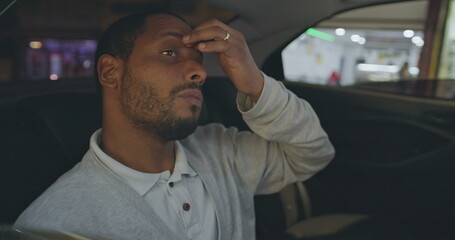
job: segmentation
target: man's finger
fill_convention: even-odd
[[[198,43],[195,47],[200,51],[203,52],[213,52],[217,53],[226,52],[232,45],[229,43],[225,41],[221,40],[222,41],[211,41]]]
[[[182,39],[184,43],[188,45],[192,45],[199,42],[204,42],[216,40],[222,40],[225,38],[226,34],[227,31],[220,27],[216,26],[212,26],[212,27],[202,30],[198,30],[194,31],[190,34],[186,35]]]

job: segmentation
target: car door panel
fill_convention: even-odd
[[[313,195],[331,199],[313,199],[317,202],[321,201],[327,205],[316,205],[315,212],[323,213],[330,212],[351,212],[373,214],[390,214],[407,217],[417,215],[426,219],[429,215],[452,217],[455,197],[452,188],[455,183],[454,171],[455,149],[454,125],[448,123],[454,120],[450,118],[442,122],[428,120],[427,113],[444,116],[453,116],[455,103],[447,100],[432,100],[406,96],[372,92],[367,90],[350,88],[339,88],[301,83],[285,82],[286,86],[292,91],[309,102],[313,106],[336,149],[337,153],[333,162],[315,178],[323,189],[313,188]],[[326,194],[321,194],[323,190]]]

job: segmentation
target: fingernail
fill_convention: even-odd
[[[187,41],[188,40],[190,39],[190,35],[188,34],[184,36],[183,35],[183,40]]]
[[[199,45],[198,43],[198,48],[201,49],[205,48],[206,46],[206,44],[204,43],[200,43]]]

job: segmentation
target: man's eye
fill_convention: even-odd
[[[176,52],[173,50],[166,50],[162,52],[163,55],[174,56],[176,56]]]

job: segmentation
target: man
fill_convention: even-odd
[[[116,22],[101,37],[97,53],[97,68],[103,96],[103,127],[91,136],[89,150],[81,162],[58,180],[18,218],[15,226],[36,231],[58,231],[69,232],[91,238],[119,239],[255,239],[253,198],[255,194],[277,192],[289,183],[305,180],[326,166],[335,152],[310,105],[298,98],[279,83],[259,71],[251,56],[242,34],[217,20],[208,21],[192,30],[183,20],[172,14],[132,14]],[[245,121],[255,133],[239,132],[234,128],[227,129],[217,123],[196,128],[202,104],[200,88],[207,76],[202,64],[202,53],[217,53],[221,67],[239,91],[237,103]]]

